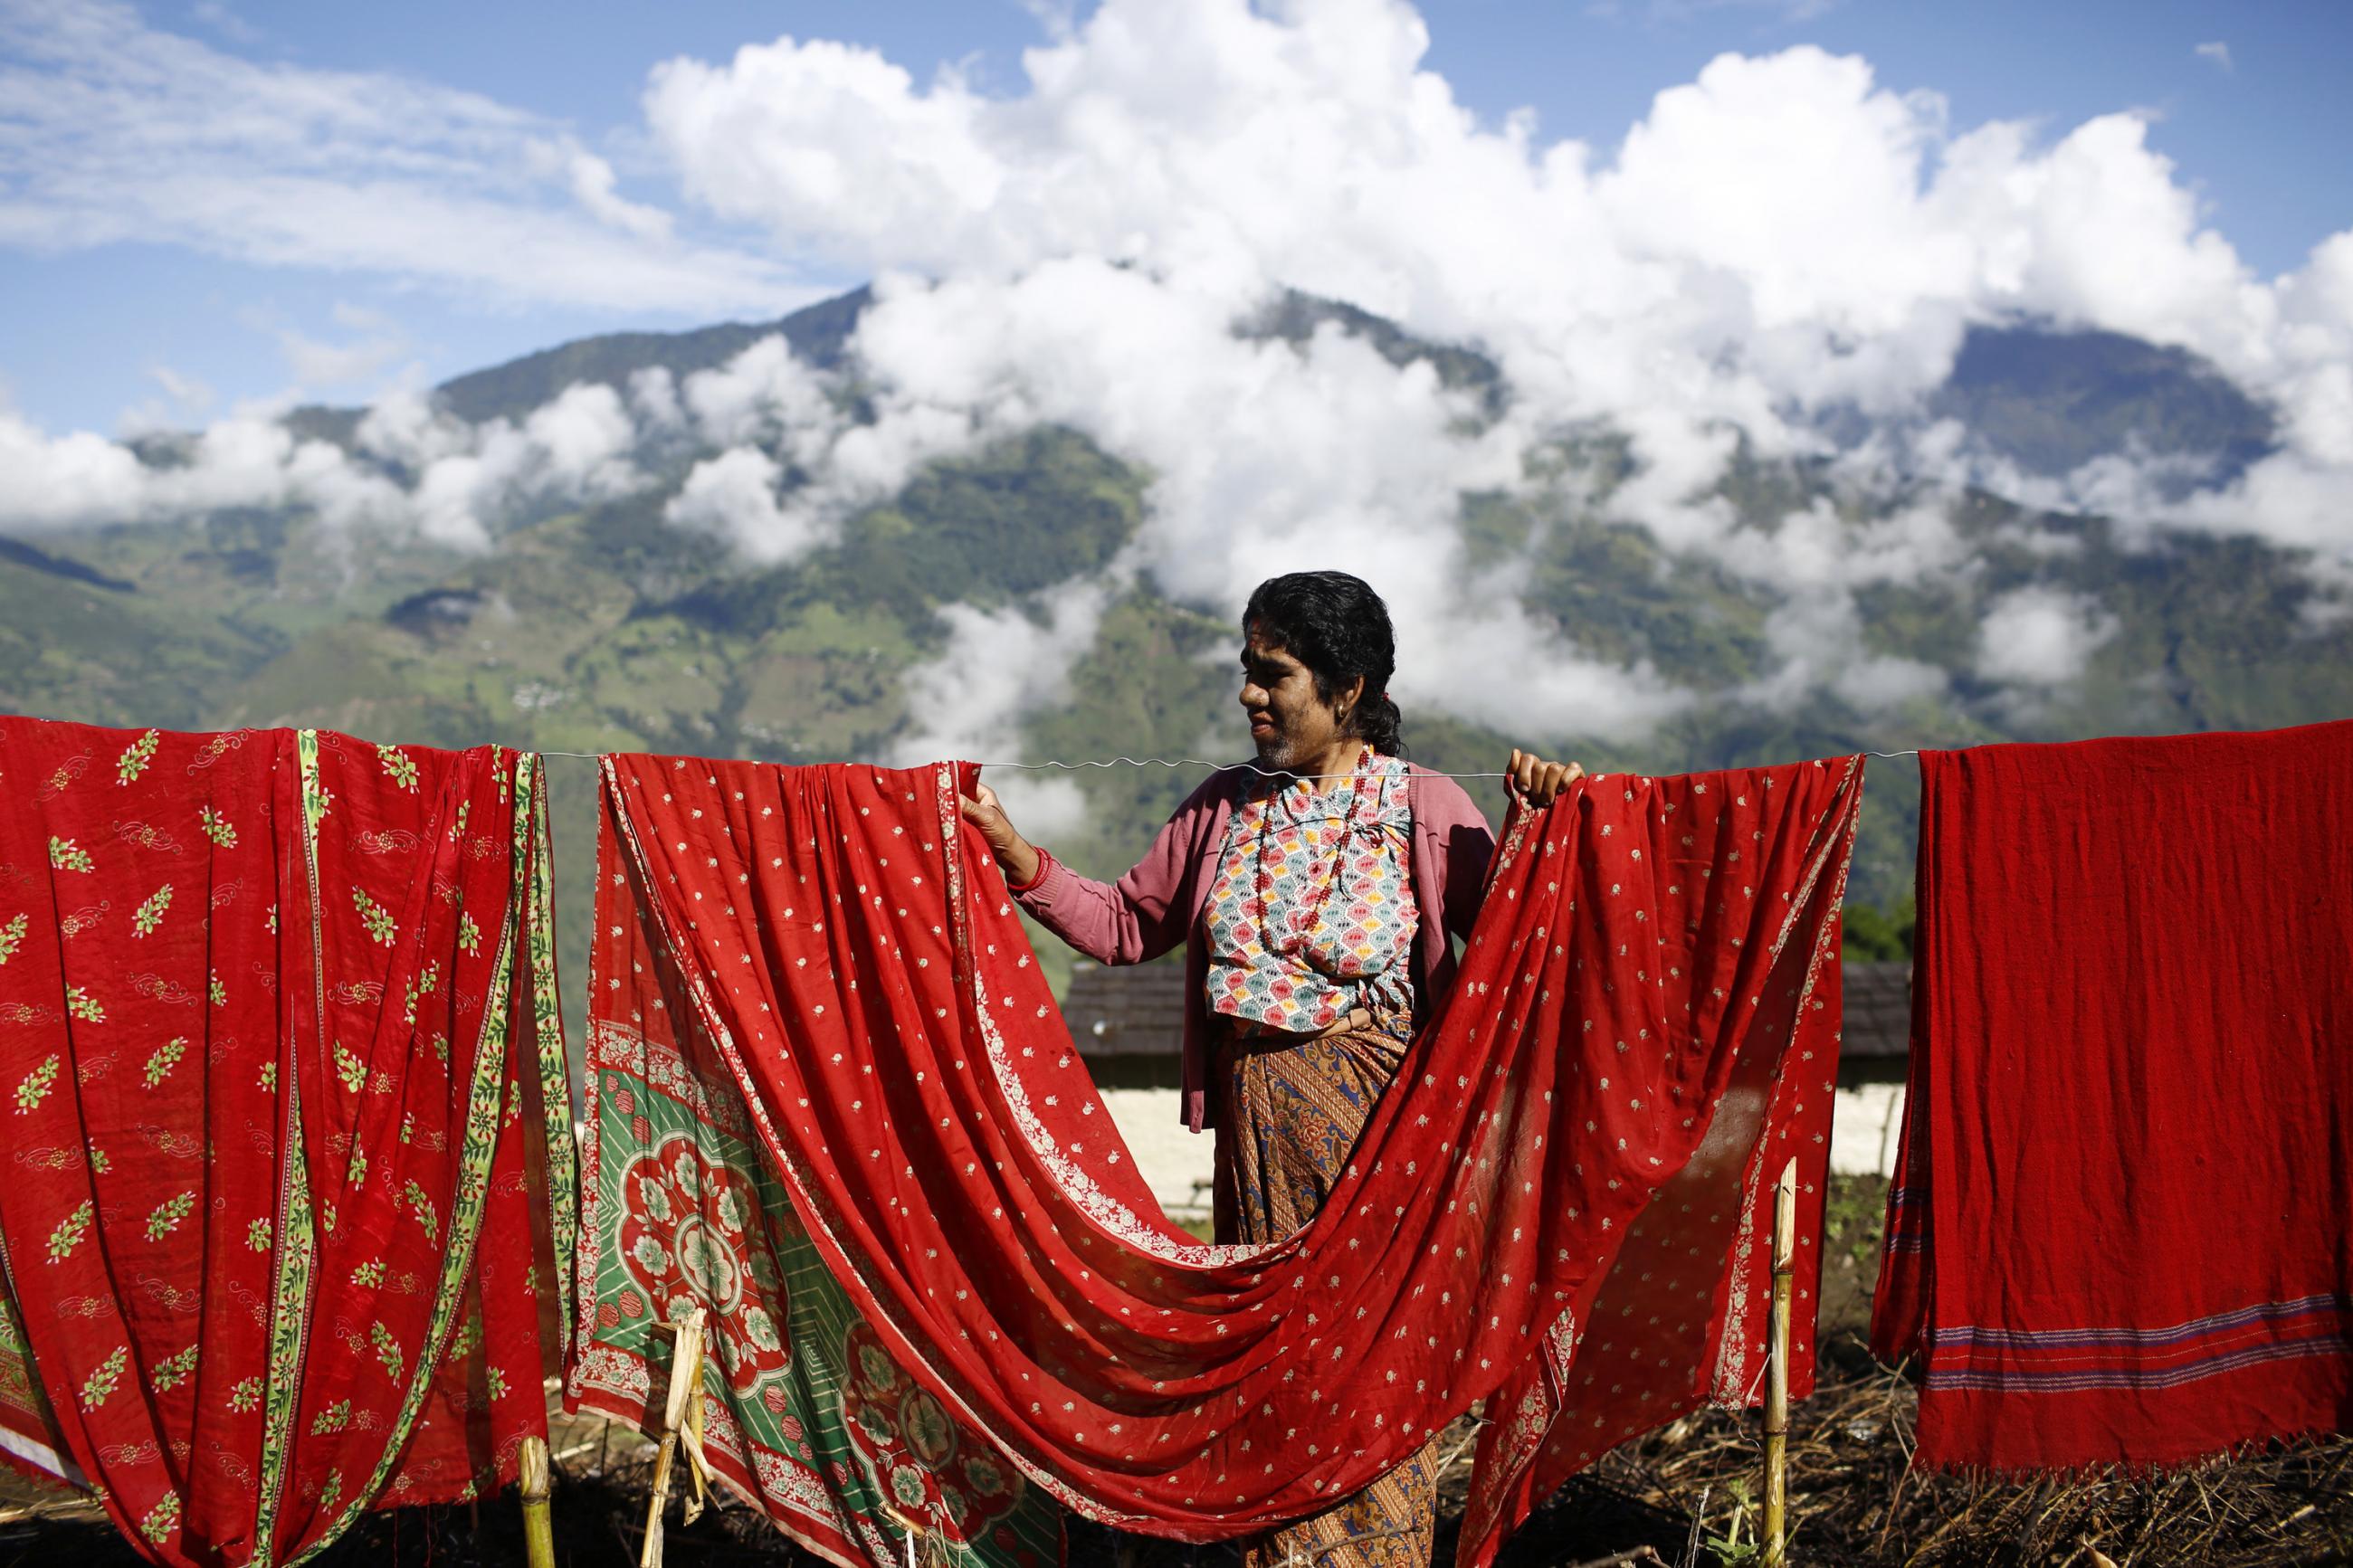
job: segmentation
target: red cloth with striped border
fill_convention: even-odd
[[[1922,1369],[1916,1462],[2004,1471],[2178,1465],[2267,1438],[2345,1431],[2353,1410],[2353,722],[2275,731],[1924,752],[1910,1089],[1874,1315],[1876,1352]]]
[[[558,1370],[568,1309],[556,1247],[570,1247],[570,1134],[547,926],[535,758],[490,747],[461,752],[374,745],[326,731],[144,732],[8,718],[0,734],[0,1085],[8,1144],[0,1212],[8,1303],[0,1445],[17,1463],[90,1486],[125,1535],[153,1562],[187,1565],[288,1560],[331,1541],[369,1504],[457,1500],[512,1475],[520,1437],[545,1433],[543,1378]]]
[[[981,1433],[1052,1497],[1099,1520],[1165,1537],[1220,1540],[1311,1514],[1374,1480],[1482,1395],[1497,1401],[1461,1555],[1480,1563],[1544,1489],[1617,1439],[1757,1386],[1767,1309],[1772,1179],[1794,1155],[1807,1193],[1795,1389],[1808,1387],[1818,1217],[1835,1062],[1835,1005],[1819,987],[1837,963],[1837,913],[1860,796],[1861,759],[1672,778],[1599,777],[1509,823],[1458,978],[1380,1103],[1327,1205],[1307,1228],[1269,1245],[1209,1246],[1165,1219],[1078,1058],[988,851],[957,816],[969,766],[905,772],[609,756],[604,801],[621,861],[600,868],[598,929],[620,934],[599,981],[635,1011],[691,1005],[733,1075],[801,1225],[886,1352],[965,1429]]]

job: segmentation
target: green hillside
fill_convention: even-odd
[[[663,523],[668,486],[604,506],[509,518],[487,552],[329,532],[305,514],[239,512],[0,544],[0,705],[59,718],[190,728],[307,723],[404,742],[672,751],[802,762],[873,754],[905,731],[904,671],[944,646],[944,605],[1011,605],[1108,562],[1144,520],[1148,478],[1070,429],[1039,428],[924,471],[899,495],[849,520],[839,542],[786,566],[751,569],[712,539]],[[1606,521],[1625,458],[1614,439],[1588,432],[1559,446],[1564,481],[1534,501],[1467,499],[1464,523],[1477,558],[1525,560],[1531,606],[1602,658],[1650,661],[1667,678],[1714,697],[1634,746],[1577,734],[1512,735],[1409,711],[1406,736],[1419,759],[1453,771],[1493,768],[1514,741],[1577,756],[1590,767],[1664,772],[1926,744],[2275,725],[2353,713],[2353,628],[2299,616],[2308,593],[2296,560],[2250,541],[2181,536],[2130,548],[2102,519],[2030,518],[1993,497],[1974,496],[1957,519],[1978,560],[1968,603],[1920,589],[1877,589],[1862,601],[1870,647],[1967,670],[1982,597],[2028,582],[2094,590],[2122,624],[2081,685],[2037,709],[2007,704],[1960,675],[1954,696],[1872,718],[1820,694],[1786,713],[1725,696],[1769,670],[1767,594],[1706,560],[1666,554],[1645,531]],[[1972,342],[1945,409],[2031,445],[2038,466],[2120,442],[2245,458],[2269,438],[2268,416],[2191,361],[2125,340],[2019,342],[1995,333]],[[1066,704],[1029,718],[1022,749],[1029,758],[1240,753],[1225,622],[1164,597],[1147,579],[1107,615]],[[780,330],[807,359],[839,363],[863,292],[774,324],[589,339],[448,384],[443,405],[470,419],[523,416],[577,379],[619,384],[650,365],[688,374]],[[1122,869],[1196,775],[1155,769],[1087,772],[1088,829],[1056,851],[1086,871]],[[1476,352],[1428,346],[1363,313],[1295,297],[1247,330],[1294,341],[1325,321],[1365,335],[1393,360],[1429,356],[1445,379],[1501,408],[1510,389]],[[1892,907],[1909,887],[1917,776],[1907,763],[1874,763],[1854,895]],[[1841,495],[1820,466],[1741,461],[1723,483],[1724,495],[1758,527],[1817,500],[1876,516],[1910,498]],[[591,872],[593,768],[552,761],[563,906],[584,910]],[[348,437],[350,411],[306,410],[294,419],[313,435]],[[562,955],[575,988],[586,973],[576,941]],[[2029,547],[2021,522],[2067,547]]]

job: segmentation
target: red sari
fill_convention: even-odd
[[[605,976],[644,1014],[684,1005],[726,1066],[797,1220],[892,1363],[962,1431],[977,1434],[1063,1505],[1125,1528],[1185,1539],[1224,1539],[1314,1514],[1381,1477],[1480,1397],[1501,1415],[1487,1432],[1464,1539],[1465,1562],[1483,1562],[1529,1504],[1610,1444],[1708,1401],[1747,1400],[1762,1361],[1771,1178],[1794,1155],[1801,1175],[1800,1260],[1812,1279],[1835,1069],[1837,918],[1860,794],[1861,759],[1669,779],[1600,777],[1510,823],[1458,980],[1417,1039],[1316,1219],[1279,1241],[1203,1245],[1165,1220],[1076,1056],[989,855],[957,816],[969,769],[804,768],[617,755],[607,758],[604,808],[619,856],[599,874],[599,930],[618,932]],[[1810,1288],[1799,1312],[1791,1385],[1810,1385]]]
[[[369,1505],[459,1500],[512,1476],[520,1438],[545,1433],[543,1379],[562,1362],[568,1276],[553,1266],[571,1247],[571,1140],[554,971],[537,758],[490,747],[461,752],[373,745],[325,731],[138,732],[9,718],[0,731],[0,1087],[7,1090],[12,1167],[0,1185],[0,1243],[15,1331],[0,1347],[0,1444],[16,1463],[91,1487],[125,1535],[154,1562],[186,1565],[289,1560],[329,1542]]]

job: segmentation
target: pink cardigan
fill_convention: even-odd
[[[1050,858],[1037,883],[1015,895],[1021,907],[1074,950],[1104,964],[1133,964],[1160,957],[1182,942],[1187,943],[1186,1021],[1182,1062],[1182,1119],[1196,1132],[1208,1125],[1207,1095],[1210,1021],[1206,996],[1207,952],[1194,937],[1226,837],[1240,768],[1220,769],[1178,806],[1140,862],[1114,884],[1086,879]],[[1494,836],[1466,792],[1447,776],[1413,766],[1409,794],[1413,826],[1409,869],[1420,921],[1413,959],[1418,1019],[1425,1023],[1451,979],[1456,964],[1449,934],[1467,935],[1482,900]]]

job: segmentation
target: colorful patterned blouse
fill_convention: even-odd
[[[1315,781],[1294,781],[1276,791],[1271,779],[1246,774],[1203,916],[1208,952],[1207,989],[1211,1012],[1301,1034],[1321,1030],[1362,1005],[1382,1021],[1409,1017],[1412,1008],[1411,954],[1419,922],[1409,873],[1411,826],[1407,764],[1398,759],[1369,753],[1356,775],[1318,795]]]

